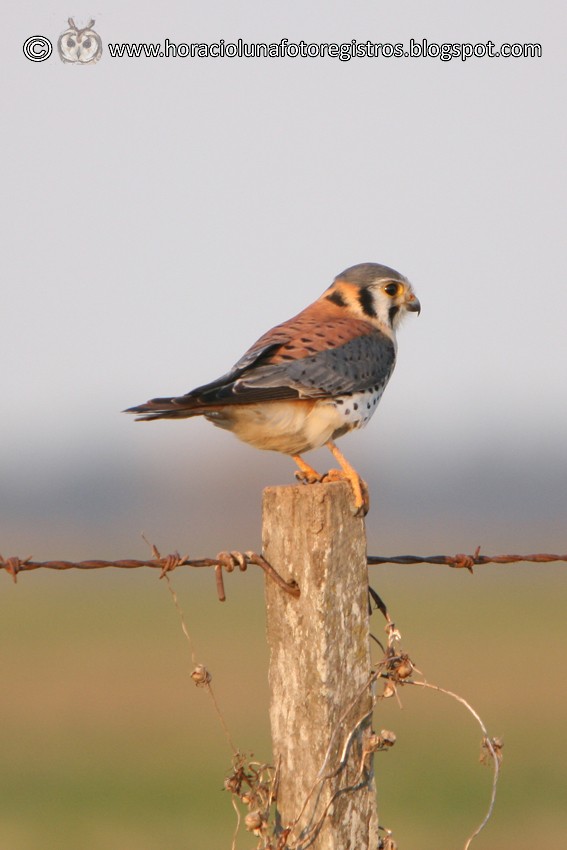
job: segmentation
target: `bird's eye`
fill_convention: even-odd
[[[399,293],[401,288],[400,284],[395,283],[391,283],[384,286],[384,290],[387,294],[391,296],[395,296]]]

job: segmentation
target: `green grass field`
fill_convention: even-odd
[[[93,573],[33,573],[21,576],[16,586],[3,574],[0,596],[1,667],[0,672],[0,847],[4,850],[230,850],[236,815],[222,783],[231,763],[231,751],[207,694],[191,682],[191,653],[167,588],[154,571],[104,571]],[[461,694],[477,709],[491,733],[504,738],[504,762],[494,818],[472,846],[481,850],[564,849],[567,841],[567,747],[564,649],[567,639],[564,598],[567,580],[561,567],[522,566],[479,568],[474,576],[441,568],[372,567],[372,583],[385,599],[403,636],[403,647],[430,681]],[[393,830],[401,850],[459,848],[484,815],[489,799],[491,771],[478,763],[481,731],[463,707],[436,693],[405,687],[401,692],[402,710],[393,699],[379,704],[374,727],[394,729],[398,738],[395,748],[375,757],[381,822]],[[227,577],[227,603],[217,602],[212,574],[180,569],[172,577],[198,657],[212,672],[215,693],[236,746],[262,760],[270,760],[262,581],[252,571]],[[237,846],[243,850],[255,847],[255,839],[241,832]],[[375,613],[373,631],[381,637],[383,624]]]

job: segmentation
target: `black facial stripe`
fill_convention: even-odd
[[[338,306],[343,307],[347,306],[347,304],[340,292],[338,290],[334,290],[333,292],[326,296],[326,299]]]
[[[366,288],[360,288],[358,295],[358,299],[362,310],[365,315],[372,318],[376,318],[377,314],[374,305],[373,297],[371,291]]]
[[[389,310],[389,316],[390,324],[392,324],[395,317],[399,311],[399,307],[397,306],[392,306]]]

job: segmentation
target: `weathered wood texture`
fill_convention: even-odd
[[[266,583],[267,631],[270,654],[271,721],[274,761],[280,768],[277,810],[281,829],[288,827],[299,817],[289,846],[314,850],[364,850],[378,847],[376,800],[371,754],[363,758],[364,743],[370,733],[371,694],[365,687],[371,669],[368,616],[368,579],[364,521],[351,515],[352,492],[345,482],[304,486],[270,487],[263,492],[263,549],[265,557],[285,579],[295,578],[302,593],[296,600],[267,579]],[[345,742],[356,727],[345,770],[338,770]],[[326,806],[337,790],[355,788],[337,795],[325,813]],[[338,771],[334,777],[317,781]]]

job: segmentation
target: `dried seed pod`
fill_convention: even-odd
[[[396,741],[396,737],[395,733],[389,730],[381,730],[380,734],[374,733],[368,737],[365,748],[367,752],[374,752],[387,749],[393,746]]]
[[[240,791],[241,783],[240,778],[236,775],[232,775],[224,780],[224,787],[229,793],[233,793],[238,794]]]
[[[386,682],[384,688],[383,694],[383,698],[390,698],[394,696],[395,694],[395,688],[392,683],[388,682]]]
[[[502,751],[503,745],[503,740],[499,737],[495,737],[489,740],[492,747],[492,751],[486,738],[483,738],[481,745],[481,750],[479,759],[480,763],[486,766],[491,764],[493,757],[493,752],[499,764],[502,764],[503,755]]]
[[[389,748],[393,746],[396,742],[397,738],[395,733],[390,730],[384,729],[380,731],[380,737],[382,744],[384,748]]]
[[[255,832],[260,831],[264,823],[261,813],[258,811],[252,811],[246,815],[245,820],[245,826],[248,831]]]
[[[376,733],[372,733],[366,740],[365,749],[367,753],[375,752],[381,748],[382,743],[380,735]]]
[[[399,663],[396,666],[396,675],[398,679],[402,680],[407,678],[412,675],[413,669],[413,664],[411,660],[407,654],[401,654]]]
[[[203,686],[208,685],[211,681],[212,677],[205,666],[199,663],[195,668],[191,674],[191,677],[197,686]]]

